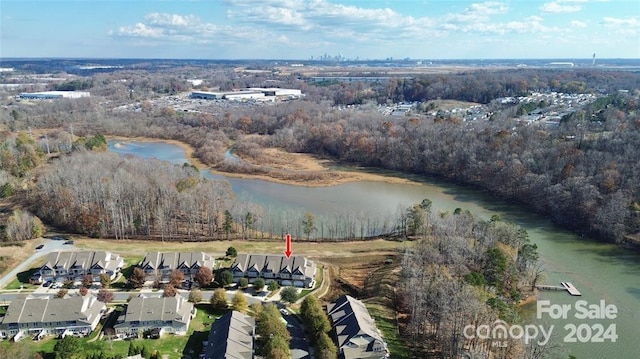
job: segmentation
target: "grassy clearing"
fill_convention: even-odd
[[[395,288],[400,278],[399,251],[378,252],[373,250],[368,253],[364,253],[351,257],[329,257],[321,259],[330,265],[332,276],[332,284],[331,289],[326,299],[332,300],[343,294],[349,294],[363,300],[387,342],[392,358],[398,358],[403,359],[412,357],[407,348],[407,344],[399,334],[394,304],[395,298]]]
[[[371,252],[376,254],[366,254],[362,253],[356,256],[350,257],[334,257],[323,258],[322,260],[332,265],[336,268],[338,276],[349,284],[360,288],[364,288],[366,280],[377,270],[389,268],[385,263],[386,260],[396,258],[398,251],[392,251],[382,252],[372,250]]]
[[[37,268],[31,268],[31,269],[18,273],[15,279],[8,283],[5,289],[9,290],[16,289],[21,289],[34,290],[39,286],[30,283],[30,279],[34,273],[39,269]]]
[[[43,241],[36,239],[21,242],[17,245],[12,244],[10,245],[0,246],[0,276],[4,275],[10,270],[20,263],[26,260],[34,251],[36,246]]]
[[[183,357],[183,350],[189,337],[183,336],[166,335],[159,339],[139,339],[131,341],[127,340],[120,340],[116,341],[108,340],[99,340],[92,342],[84,342],[82,347],[85,355],[104,353],[108,353],[122,357],[126,357],[128,352],[129,346],[133,343],[145,346],[151,351],[157,350],[161,357],[164,355],[171,359],[179,359]]]
[[[235,259],[235,258],[230,257],[223,256],[215,258],[215,269],[223,268],[227,268],[231,267]]]
[[[318,266],[316,271],[315,280],[315,287],[310,289],[304,289],[300,291],[299,297],[301,298],[313,292],[322,287],[323,281],[323,273],[324,267],[322,266]]]
[[[75,245],[81,248],[89,250],[106,250],[127,257],[143,256],[147,251],[161,251],[165,252],[178,251],[203,251],[223,258],[228,247],[234,247],[240,253],[279,253],[285,249],[285,242],[274,241],[248,240],[215,241],[203,242],[167,242],[132,240],[109,240],[85,238],[75,239]],[[412,242],[400,242],[383,240],[379,240],[339,242],[319,242],[293,241],[292,248],[295,255],[303,255],[311,257],[331,256],[336,257],[351,257],[355,254],[371,252],[376,253],[396,252],[406,246],[410,246]]]
[[[122,269],[121,274],[115,282],[111,283],[111,287],[118,290],[128,291],[132,289],[127,286],[127,279],[132,276],[133,271],[136,266],[143,258],[142,256],[126,256],[122,259],[124,259],[124,264]]]
[[[404,340],[400,337],[394,311],[387,307],[376,304],[366,304],[367,307],[371,315],[375,320],[376,325],[382,333],[384,338],[388,345],[388,348],[391,354],[390,358],[397,359],[406,359],[411,358],[411,355]]]

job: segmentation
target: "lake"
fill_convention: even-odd
[[[227,180],[238,198],[259,204],[285,224],[281,231],[295,231],[296,220],[301,212],[310,211],[319,219],[336,220],[345,216],[355,216],[365,221],[367,217],[375,217],[375,224],[368,223],[369,227],[378,230],[391,223],[398,210],[428,198],[432,201],[434,210],[452,211],[456,208],[467,209],[486,219],[497,213],[505,221],[515,222],[526,229],[532,242],[537,244],[545,266],[548,284],[559,285],[561,281],[572,282],[583,295],[579,298],[560,291],[542,291],[538,300],[547,300],[553,305],[571,305],[566,318],[552,319],[546,312],[539,323],[555,326],[553,330],[561,342],[571,332],[568,326],[575,325],[579,330],[573,337],[576,343],[562,343],[569,353],[579,358],[640,358],[640,254],[610,244],[588,239],[554,225],[549,219],[530,212],[520,206],[495,199],[480,190],[455,185],[431,178],[421,178],[419,184],[402,184],[362,181],[326,187],[309,187],[281,184],[262,180],[234,178],[202,171],[206,177]],[[163,142],[135,142],[109,141],[109,150],[121,154],[130,154],[146,158],[156,158],[178,164],[189,162],[182,148]],[[576,318],[584,304],[600,307],[601,301],[606,305],[614,305],[618,313],[615,319],[602,318],[596,319]],[[616,329],[617,339],[594,342],[600,326]],[[530,310],[535,318],[536,309],[535,305]]]

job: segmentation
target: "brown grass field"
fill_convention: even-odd
[[[2,276],[9,271],[28,258],[34,251],[35,246],[36,246],[42,242],[36,239],[36,240],[25,241],[20,244],[25,244],[22,246],[0,246],[0,276]]]
[[[94,250],[106,250],[126,256],[144,255],[146,251],[201,251],[217,255],[224,255],[228,247],[233,247],[240,253],[254,253],[277,254],[283,253],[285,249],[285,241],[237,240],[224,240],[204,242],[151,241],[139,240],[120,240],[98,239],[73,236],[76,247]],[[395,253],[411,244],[410,242],[391,241],[379,239],[364,241],[334,242],[318,242],[298,241],[294,239],[292,243],[293,255],[302,255],[317,259],[340,257],[347,257],[348,260],[363,256],[368,253],[384,254]]]

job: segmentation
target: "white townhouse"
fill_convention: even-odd
[[[104,251],[59,251],[49,253],[44,264],[35,272],[31,279],[34,282],[40,282],[48,280],[54,281],[75,280],[82,280],[83,276],[87,274],[92,275],[92,280],[96,282],[100,280],[100,274],[107,274],[113,281],[124,265],[123,257]]]
[[[116,335],[120,338],[136,337],[143,332],[156,330],[160,335],[167,333],[178,335],[186,335],[191,319],[195,317],[196,311],[193,304],[187,301],[184,297],[177,295],[174,297],[149,297],[141,295],[131,299],[127,305],[127,307],[118,318],[114,328]]]
[[[203,352],[200,358],[209,359],[250,359],[254,358],[255,346],[255,319],[238,311],[231,311],[215,320],[210,329],[207,341],[203,342]]]
[[[316,266],[314,262],[302,256],[292,256],[288,258],[283,255],[240,254],[235,259],[230,269],[236,283],[241,278],[247,278],[251,284],[256,278],[261,277],[268,283],[270,280],[274,280],[283,286],[307,287],[310,288],[315,285]]]
[[[364,303],[348,295],[345,295],[340,297],[334,302],[327,305],[327,313],[330,319],[338,349],[338,359],[382,359],[388,357],[387,345],[380,332],[377,328],[373,319],[366,308]]]
[[[180,270],[184,275],[184,279],[191,279],[194,274],[202,267],[206,267],[213,269],[215,262],[214,258],[210,255],[203,252],[147,252],[142,260],[138,265],[145,273],[147,280],[153,280],[168,281],[172,270]]]
[[[69,335],[84,336],[88,335],[97,327],[102,315],[106,310],[106,305],[98,301],[96,297],[90,295],[61,298],[37,297],[18,298],[12,301],[0,323],[0,338],[6,338],[18,341],[27,336],[39,339],[48,335],[64,336]]]

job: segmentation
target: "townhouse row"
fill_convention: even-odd
[[[38,283],[49,281],[82,281],[86,275],[90,275],[94,282],[99,282],[101,275],[105,274],[113,281],[123,268],[124,260],[121,256],[105,251],[61,251],[49,253],[43,265],[35,271],[31,278],[31,282]],[[251,254],[239,254],[229,269],[233,275],[234,283],[246,277],[251,284],[258,278],[262,278],[267,282],[274,280],[282,286],[291,286],[312,288],[315,284],[316,266],[314,262],[302,256],[295,256]],[[156,281],[165,282],[169,280],[172,272],[177,269],[182,272],[185,280],[191,280],[201,267],[215,268],[215,261],[212,256],[203,252],[147,252],[137,266],[143,270],[148,281]]]
[[[86,336],[95,330],[102,316],[106,311],[106,306],[92,295],[61,298],[31,297],[15,300],[10,304],[4,317],[0,321],[0,338],[18,341],[24,338],[40,339],[47,336],[63,337],[67,335]],[[113,328],[113,334],[119,339],[137,338],[149,333],[161,336],[166,333],[177,335],[186,335],[191,321],[196,315],[194,304],[189,302],[179,294],[174,297],[150,297],[141,295],[131,299],[124,310],[120,313]],[[364,304],[355,298],[346,295],[325,306],[332,328],[333,338],[338,347],[339,359],[382,359],[388,357],[387,346]],[[231,311],[216,320],[212,325],[207,340],[203,344],[203,357],[207,359],[238,358],[254,358],[255,332],[255,319],[236,311]]]
[[[16,341],[29,337],[37,340],[47,336],[64,337],[68,335],[81,336],[86,336],[95,330],[102,316],[106,311],[106,305],[98,300],[95,296],[88,294],[84,296],[77,295],[63,298],[30,296],[12,301],[4,317],[0,319],[0,339],[8,339]],[[118,317],[113,328],[115,336],[121,339],[138,337],[145,333],[154,331],[159,335],[167,333],[186,336],[191,319],[197,314],[193,304],[189,302],[179,294],[173,297],[149,297],[141,295],[131,299]]]

